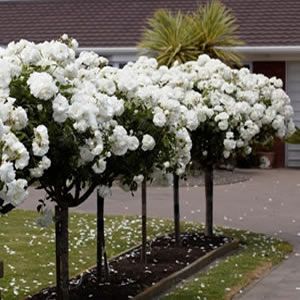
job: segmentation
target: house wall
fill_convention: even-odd
[[[256,73],[261,73],[268,77],[272,77],[275,76],[278,78],[282,79],[282,80],[284,84],[284,90],[286,87],[286,62],[284,61],[254,61],[253,64],[253,72]],[[275,161],[274,166],[277,167],[284,167],[285,165],[285,143],[278,139],[276,139],[274,147],[275,155]]]
[[[287,77],[286,82],[288,95],[290,96],[291,102],[294,109],[294,120],[296,127],[300,128],[300,61],[288,61],[286,71]],[[298,144],[295,145],[291,144],[286,144],[286,166],[291,167],[300,167],[300,145]]]

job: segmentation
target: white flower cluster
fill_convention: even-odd
[[[191,129],[192,123],[186,119],[193,113],[186,106],[179,101],[183,96],[181,91],[164,84],[164,77],[169,71],[167,67],[159,67],[155,59],[141,57],[134,63],[129,63],[122,69],[116,70],[112,68],[103,68],[103,74],[109,79],[113,80],[117,86],[117,91],[124,99],[126,109],[132,109],[131,120],[128,121],[128,125],[135,135],[140,136],[141,148],[144,152],[161,150],[165,152],[165,162],[159,155],[154,158],[152,170],[148,170],[148,176],[156,167],[167,171],[174,170],[179,174],[183,174],[187,165],[190,160],[190,152],[192,144],[187,128]],[[143,123],[148,122],[146,127]],[[143,113],[143,118],[139,115]],[[168,145],[166,139],[170,141]]]
[[[282,88],[282,81],[275,78],[270,79],[261,74],[254,74],[245,68],[238,70],[232,69],[217,59],[211,59],[206,55],[201,55],[197,61],[190,62],[170,68],[169,73],[165,76],[167,80],[166,84],[183,95],[180,102],[193,111],[186,112],[189,128],[193,130],[197,128],[201,131],[201,137],[198,133],[197,143],[201,140],[202,152],[208,151],[216,153],[208,153],[215,159],[221,159],[218,154],[226,159],[238,151],[242,151],[248,155],[251,151],[251,146],[254,140],[263,141],[271,136],[283,138],[294,132],[295,126],[292,119],[293,111],[289,98]]]
[[[129,150],[135,150],[139,145],[137,138],[127,132],[123,126],[118,124],[115,118],[124,112],[124,101],[115,96],[116,86],[114,82],[103,77],[100,69],[108,61],[91,52],[84,52],[76,59],[75,52],[78,43],[64,35],[62,41],[53,41],[36,44],[23,40],[17,43],[10,43],[7,48],[0,51],[0,199],[0,206],[11,204],[16,207],[26,198],[28,184],[37,179],[41,179],[53,163],[52,159],[67,160],[63,153],[59,154],[58,147],[70,140],[75,143],[69,167],[73,170],[86,168],[92,172],[99,174],[104,172],[106,168],[106,160],[112,155],[123,155]]]
[[[293,132],[295,127],[292,118],[293,112],[289,98],[282,89],[282,82],[278,79],[252,74],[247,69],[233,70],[218,60],[212,59],[205,55],[200,56],[197,61],[175,66],[169,69],[163,66],[159,67],[156,60],[143,57],[121,69],[106,66],[107,60],[92,52],[82,52],[76,59],[75,52],[78,43],[64,35],[61,40],[36,44],[23,40],[17,43],[10,43],[6,49],[0,49],[0,205],[11,204],[15,207],[25,199],[28,185],[36,180],[47,181],[49,173],[53,177],[65,176],[64,181],[72,181],[75,173],[83,180],[105,172],[111,158],[117,160],[121,157],[131,159],[131,163],[137,164],[146,161],[146,168],[132,168],[131,180],[139,184],[151,172],[158,168],[167,172],[174,171],[182,175],[191,158],[192,140],[199,149],[198,156],[200,160],[212,159],[216,161],[229,157],[239,151],[250,153],[253,140],[263,140],[275,135],[281,138]]]

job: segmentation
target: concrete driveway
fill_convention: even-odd
[[[215,224],[251,230],[277,236],[292,243],[295,249],[294,253],[281,265],[238,298],[245,300],[260,300],[264,299],[275,300],[295,300],[300,299],[300,169],[274,169],[272,170],[239,170],[250,176],[249,181],[233,184],[216,186],[214,202],[215,208]],[[181,205],[181,215],[183,220],[204,222],[204,187],[187,186],[180,189]],[[112,196],[105,203],[105,214],[128,215],[140,214],[141,207],[140,202],[140,191],[136,192],[134,197],[114,186]],[[167,187],[150,187],[148,191],[148,215],[154,217],[172,218],[172,189]],[[75,210],[95,213],[96,205],[96,198],[94,193],[88,200]],[[30,200],[24,203],[23,208],[30,209],[34,208],[37,200],[41,194],[36,191],[32,191]]]

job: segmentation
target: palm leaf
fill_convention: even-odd
[[[230,65],[240,65],[242,57],[237,53],[229,49],[232,47],[242,45],[243,43],[238,36],[238,26],[236,20],[231,11],[224,6],[219,0],[212,0],[210,3],[200,6],[196,13],[191,15],[184,15],[180,12],[173,14],[165,10],[158,10],[148,22],[148,26],[143,35],[139,46],[146,54],[156,57],[160,65],[165,65],[170,66],[176,61],[183,63],[192,60],[196,60],[200,54],[208,54],[210,57],[217,58]]]
[[[293,135],[286,139],[286,142],[290,144],[300,144],[300,130],[298,127],[296,131]]]
[[[184,15],[180,12],[174,15],[165,10],[158,10],[148,22],[148,27],[144,33],[139,47],[145,49],[146,54],[155,55],[160,65],[164,65],[171,66],[176,61],[183,63],[190,60],[195,60],[199,56],[200,52],[197,46],[197,42],[199,39],[198,32],[194,33],[191,21],[189,17]]]
[[[201,49],[202,53],[205,53],[212,57],[217,58],[229,64],[240,65],[241,60],[241,56],[235,52],[227,48],[242,45],[244,45],[238,35],[238,26],[235,18],[230,9],[226,8],[219,0],[214,0],[207,4],[199,7],[198,11],[193,15],[194,21],[194,30],[198,30],[199,34],[198,47]]]

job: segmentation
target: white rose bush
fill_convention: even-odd
[[[192,151],[192,160],[197,162],[205,172],[207,206],[206,225],[206,234],[210,236],[213,234],[212,223],[213,167],[237,156],[250,154],[255,143],[261,143],[275,136],[281,139],[294,133],[295,127],[292,119],[293,111],[288,95],[282,89],[282,81],[275,78],[270,79],[261,74],[254,74],[245,68],[238,70],[232,69],[217,59],[211,59],[206,55],[200,55],[198,60],[175,66],[170,71],[166,76],[167,84],[182,94],[181,102],[191,111],[189,121],[193,124],[191,134],[193,144]]]
[[[217,60],[202,54],[198,60],[168,68],[160,65],[152,58],[141,57],[134,63],[129,63],[122,69],[110,67],[107,60],[92,52],[82,52],[76,57],[77,42],[64,35],[60,40],[36,44],[23,40],[11,43],[4,49],[0,49],[0,214],[6,214],[28,198],[30,186],[44,189],[47,195],[46,200],[56,202],[55,214],[57,254],[58,260],[57,299],[68,299],[68,208],[80,205],[98,188],[98,199],[101,203],[98,214],[98,225],[101,230],[97,262],[100,273],[104,245],[103,202],[113,182],[118,178],[123,188],[133,191],[142,183],[142,215],[143,239],[142,260],[146,262],[146,182],[152,180],[156,171],[175,174],[174,180],[185,173],[185,169],[192,159],[205,171],[207,207],[206,234],[212,236],[212,214],[213,170],[214,166],[236,156],[249,154],[254,143],[262,142],[274,136],[284,138],[294,132],[293,113],[289,98],[282,89],[282,83],[279,79],[253,74],[248,69],[234,70]]]
[[[156,60],[142,57],[135,63],[129,63],[124,68],[119,70],[108,67],[102,70],[108,80],[113,80],[116,84],[116,93],[120,98],[124,99],[124,113],[116,119],[121,124],[139,140],[132,140],[134,146],[137,142],[140,146],[123,156],[115,159],[123,161],[113,164],[119,167],[115,173],[120,173],[121,184],[129,189],[134,190],[142,183],[142,250],[141,257],[144,264],[146,261],[146,241],[147,237],[146,228],[146,182],[153,179],[153,174],[158,170],[165,173],[170,172],[184,173],[186,166],[190,160],[191,140],[188,131],[185,126],[183,105],[177,100],[177,95],[173,94],[170,88],[166,88],[160,85],[160,78],[168,69],[160,69]]]
[[[129,63],[122,69],[115,69],[108,67],[102,70],[106,77],[112,80],[116,83],[116,93],[120,98],[124,99],[124,113],[117,118],[118,122],[124,126],[126,130],[132,133],[138,140],[133,140],[133,143],[139,143],[139,147],[135,147],[135,151],[127,154],[135,160],[129,170],[130,177],[123,178],[124,184],[133,185],[131,189],[135,189],[133,178],[141,174],[146,174],[149,178],[156,169],[160,169],[165,172],[175,171],[179,174],[183,174],[187,165],[190,160],[190,152],[192,144],[186,125],[185,116],[183,112],[185,108],[179,101],[178,96],[174,94],[171,88],[162,86],[159,81],[163,75],[168,69],[160,69],[155,59],[149,59],[142,57],[135,63]],[[124,157],[128,162],[128,157]]]
[[[7,48],[1,52],[0,60],[1,64],[7,66],[0,71],[6,73],[8,78],[2,80],[1,87],[0,151],[1,155],[1,209],[2,213],[22,203],[28,193],[26,188],[37,180],[47,192],[59,204],[58,191],[62,187],[66,188],[65,192],[75,185],[79,189],[77,182],[84,175],[84,182],[92,181],[92,177],[105,171],[105,160],[113,154],[122,155],[128,150],[127,141],[130,137],[122,126],[118,125],[114,118],[123,112],[123,101],[110,94],[104,94],[97,86],[102,79],[97,77],[102,63],[101,58],[93,58],[94,66],[87,65],[83,60],[84,52],[79,58],[75,60],[75,50],[65,44],[66,42],[48,42],[36,45],[26,41],[9,44]],[[110,138],[114,136],[114,132],[121,128],[124,132],[122,139],[110,142]],[[24,53],[32,53],[32,59],[25,63],[22,59]],[[7,195],[13,195],[12,186],[17,188],[16,194],[13,198]],[[19,192],[23,186],[24,194]]]
[[[75,54],[76,41],[67,38],[62,41],[56,41],[34,44],[23,40],[17,43],[12,43],[0,53],[1,74],[0,99],[0,199],[0,213],[6,213],[23,202],[28,195],[28,187],[34,184],[46,191],[47,199],[56,202],[56,235],[58,247],[57,254],[62,263],[57,266],[61,275],[57,282],[59,299],[67,299],[68,287],[68,234],[67,230],[68,218],[68,208],[76,206],[85,201],[98,185],[102,175],[106,170],[106,160],[113,155],[119,156],[129,151],[128,141],[134,137],[128,135],[126,130],[114,119],[123,112],[123,100],[116,97],[111,91],[105,92],[102,88],[101,68],[107,61],[92,53],[82,53],[77,60]],[[121,131],[122,135],[117,134]]]

